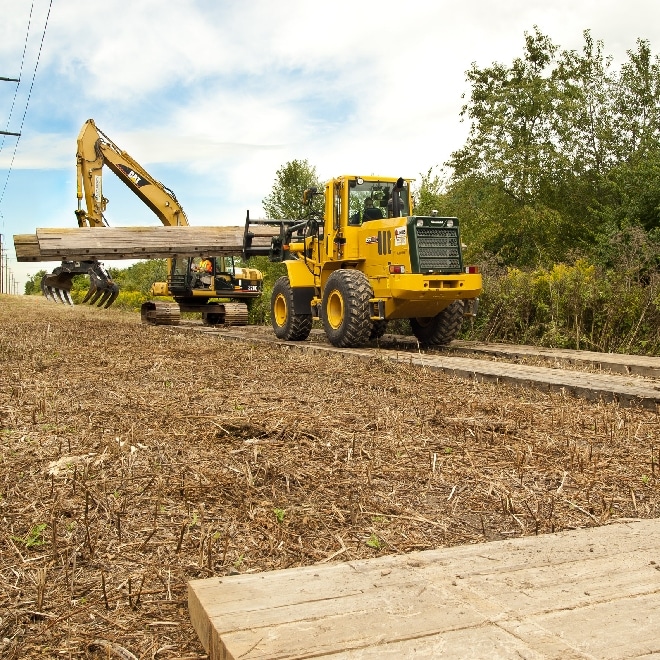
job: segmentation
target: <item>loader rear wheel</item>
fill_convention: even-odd
[[[294,306],[293,291],[288,277],[282,276],[275,282],[271,298],[271,322],[276,336],[280,339],[288,341],[303,341],[309,336],[312,326],[311,309],[309,314],[294,314]]]
[[[369,340],[372,329],[372,323],[370,317],[369,301],[372,296],[372,290],[366,275],[358,270],[340,269],[331,274],[324,289],[322,306],[323,314],[323,322],[325,333],[331,343],[335,346],[343,348],[360,346]]]
[[[446,345],[454,339],[459,331],[463,321],[464,305],[462,300],[456,300],[446,308],[435,316],[428,318],[411,318],[410,321],[413,333],[422,346]]]

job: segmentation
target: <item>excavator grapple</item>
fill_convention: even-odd
[[[72,286],[73,278],[78,275],[88,275],[90,282],[90,287],[82,302],[106,308],[113,304],[119,293],[119,287],[113,281],[100,262],[94,260],[77,262],[71,261],[64,261],[49,274],[45,275],[41,281],[41,288],[44,295],[49,301],[72,305],[74,304],[70,293]]]

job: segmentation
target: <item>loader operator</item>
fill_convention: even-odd
[[[374,205],[372,198],[368,197],[364,201],[364,209],[362,213],[362,222],[365,222],[369,220],[382,219],[383,217],[382,211]],[[360,213],[358,212],[350,218],[349,224],[353,225],[357,225],[361,224],[360,219]]]

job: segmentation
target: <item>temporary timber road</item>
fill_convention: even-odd
[[[317,658],[332,660],[422,659],[582,660],[634,658],[648,660],[660,658],[660,520],[639,520],[565,532],[354,561],[190,581],[188,591],[190,619],[211,660],[259,660]]]
[[[416,658],[585,659],[615,658],[660,659],[660,520],[625,520],[599,527],[379,558],[201,580],[189,582],[188,601],[191,621],[211,660],[320,658],[345,659]],[[216,328],[185,321],[176,331],[213,333],[226,340],[273,343],[299,350],[347,353],[366,360],[380,359],[406,363],[464,378],[563,391],[595,401],[615,401],[622,405],[660,410],[660,358],[457,341],[440,350],[423,352],[413,339],[386,335],[378,343],[357,349],[338,349],[328,344],[323,334],[315,330],[306,342],[281,342],[266,327]]]
[[[173,329],[188,331],[197,331],[217,335],[225,339],[261,343],[274,343],[305,351],[339,352],[363,359],[381,359],[415,365],[428,370],[437,370],[456,377],[558,391],[595,401],[616,401],[622,406],[635,406],[655,410],[660,409],[660,357],[652,357],[490,343],[455,341],[445,348],[432,351],[420,351],[414,338],[386,335],[379,342],[360,348],[337,348],[329,344],[321,331],[313,331],[309,340],[301,342],[285,342],[277,339],[270,328],[253,326],[237,327],[222,327],[204,326],[198,323],[185,323]]]

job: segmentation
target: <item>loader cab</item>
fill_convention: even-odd
[[[350,178],[348,184],[348,226],[358,226],[370,221],[393,217],[406,217],[410,215],[410,205],[409,182],[401,179],[395,182],[369,179],[365,177]]]
[[[234,257],[218,256],[213,261],[213,272],[215,287],[217,291],[226,290],[234,291],[236,282],[236,267]]]

